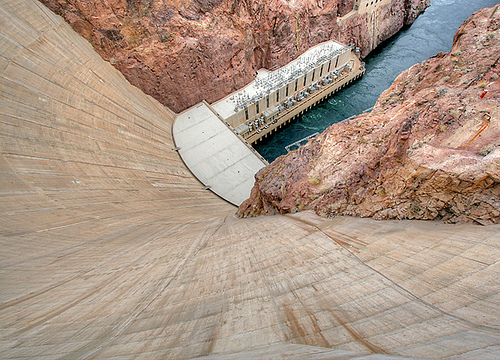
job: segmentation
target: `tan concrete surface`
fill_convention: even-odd
[[[312,214],[236,219],[235,208],[208,191],[189,173],[174,148],[171,132],[173,113],[125,82],[123,76],[106,63],[60,19],[34,0],[5,0],[0,3],[0,359],[83,359],[102,358],[125,359],[177,359],[224,355],[245,358],[245,354],[270,354],[274,357],[307,354],[309,358],[323,358],[324,354],[382,359],[388,354],[409,357],[468,359],[500,358],[500,268],[500,226],[456,226],[427,222],[379,221],[352,218],[322,219]]]
[[[258,154],[221,121],[210,108],[208,104],[201,102],[177,116],[173,126],[173,135],[178,152],[189,169],[201,182],[220,197],[237,206],[250,197],[251,191],[255,181],[254,175],[267,164]]]

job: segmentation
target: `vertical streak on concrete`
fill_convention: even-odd
[[[297,55],[298,57],[301,53],[300,48],[301,44],[300,35],[300,23],[299,14],[295,8],[294,10],[295,25],[296,39]]]

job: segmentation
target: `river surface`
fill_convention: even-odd
[[[453,38],[460,25],[478,9],[495,5],[499,0],[432,0],[431,5],[409,28],[405,29],[375,50],[365,59],[367,71],[361,79],[349,87],[336,94],[305,114],[290,126],[275,134],[266,141],[255,146],[256,150],[270,162],[279,156],[287,153],[285,146],[304,138],[317,132],[321,132],[332,124],[361,113],[374,105],[380,94],[391,85],[395,78],[404,70],[442,51],[450,52]]]

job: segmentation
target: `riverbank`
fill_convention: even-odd
[[[316,132],[321,132],[331,125],[358,114],[373,106],[382,92],[388,88],[399,74],[413,65],[435,55],[441,51],[449,52],[451,48],[454,34],[462,23],[476,11],[485,6],[491,7],[496,4],[497,0],[458,0],[453,2],[442,0],[433,0],[431,6],[415,20],[413,24],[396,35],[376,49],[365,60],[367,69],[365,75],[358,81],[308,112],[290,126],[275,134],[265,142],[256,145],[255,149],[270,162],[278,157],[287,153],[285,147]]]
[[[239,215],[250,216],[260,213],[291,212],[310,209],[323,216],[347,215],[383,219],[437,219],[453,222],[497,223],[500,219],[500,109],[500,70],[497,64],[500,51],[500,12],[497,5],[477,12],[463,24],[455,35],[451,53],[442,52],[403,72],[379,98],[372,112],[361,115],[348,122],[334,125],[299,149],[279,158],[258,173],[250,200],[240,206]]]

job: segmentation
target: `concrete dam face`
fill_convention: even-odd
[[[63,21],[35,0],[3,0],[0,4],[1,225],[0,230],[0,359],[34,358],[146,358],[313,358],[330,359],[406,357],[482,359],[500,357],[499,226],[448,225],[428,222],[384,221],[350,218],[322,219],[311,213],[239,219],[234,216],[236,208],[208,191],[186,168],[175,149],[171,134],[174,114],[130,84]]]

